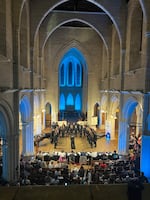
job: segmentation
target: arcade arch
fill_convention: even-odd
[[[141,108],[139,103],[137,99],[133,97],[129,97],[131,98],[128,98],[123,106],[123,108],[121,112],[120,120],[118,144],[118,150],[120,154],[128,154],[129,150],[129,144],[130,130],[131,132],[130,125],[131,121],[134,117],[136,112],[136,122],[137,124],[137,119],[140,119],[140,121],[142,120],[141,117]]]
[[[33,133],[33,121],[31,113],[32,113],[30,102],[28,96],[24,95],[21,99],[19,105],[19,106],[21,117],[20,116],[21,122],[20,122],[22,125],[22,154],[25,155],[30,155],[34,154],[34,150]]]
[[[13,121],[14,123],[13,113],[8,103],[3,100],[1,100],[0,103],[0,149],[0,156],[2,169],[1,170],[2,176],[4,179],[5,180],[13,180],[15,179],[17,175],[15,174],[14,173],[15,169],[18,165],[19,162],[17,152],[18,146],[19,144],[18,135],[16,132],[14,135],[14,126]],[[11,165],[11,163],[13,160],[13,165]],[[13,145],[13,149],[11,148]]]

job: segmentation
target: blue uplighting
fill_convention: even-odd
[[[64,94],[61,94],[60,96],[59,109],[61,110],[65,110],[65,99]]]
[[[25,96],[21,99],[20,104],[20,108],[21,118],[22,122],[25,122],[29,120],[31,112],[31,108],[29,100],[27,96]]]
[[[144,175],[149,178],[150,178],[150,165],[149,167],[150,163],[150,136],[143,135],[142,138],[142,144],[141,159],[141,171],[144,172]]]
[[[67,98],[67,105],[74,105],[74,102],[72,94],[70,93]]]
[[[59,75],[59,83],[60,87],[67,87],[65,86],[72,87],[81,87],[82,85],[82,63],[81,65],[80,61],[74,54],[75,49],[71,49],[70,51],[66,53],[66,54],[62,60],[60,64]]]
[[[78,93],[75,99],[75,110],[81,110],[81,99],[79,94]]]

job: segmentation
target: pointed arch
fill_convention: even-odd
[[[73,96],[70,92],[67,97],[66,104],[66,105],[70,105],[73,106],[74,105],[74,101]]]
[[[59,85],[61,86],[65,86],[66,84],[66,71],[64,63],[62,63],[60,67],[60,71],[59,78],[60,81]]]
[[[65,97],[63,93],[60,95],[59,106],[60,111],[61,110],[65,110]]]
[[[138,101],[134,98],[132,97],[128,99],[123,107],[122,112],[122,119],[120,120],[119,135],[119,141],[118,145],[119,153],[124,154],[128,154],[129,145],[128,140],[129,142],[129,130],[130,132],[129,125],[130,121],[133,113],[135,109],[138,104]]]
[[[75,84],[77,87],[81,87],[82,85],[82,68],[81,64],[77,62],[75,68]]]
[[[14,129],[14,123],[13,125],[14,120],[13,113],[11,109],[11,108],[7,102],[1,99],[0,102],[0,137],[2,140],[2,164],[3,162],[2,169],[2,177],[6,180],[11,181],[9,180],[14,180],[14,175],[12,171],[13,168],[14,169],[14,166],[10,165],[9,159],[11,156],[13,160],[14,159],[16,155],[14,155],[14,151],[10,151],[10,147],[12,144],[14,145],[12,138]],[[16,158],[16,160],[14,162],[18,160]]]
[[[75,110],[79,110],[77,111],[81,110],[81,98],[79,94],[77,94],[75,98]]]

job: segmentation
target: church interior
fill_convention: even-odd
[[[146,0],[46,0],[0,0],[0,181],[4,180],[8,183],[17,182],[20,177],[23,160],[31,159],[42,154],[47,156],[65,153],[69,155],[72,153],[80,155],[79,164],[89,168],[89,154],[92,159],[91,164],[96,163],[103,164],[94,158],[94,155],[101,156],[105,154],[111,157],[115,151],[119,157],[124,159],[128,156],[137,158],[139,163],[139,171],[143,173],[146,179],[150,181],[150,98],[150,2]],[[142,199],[147,199],[146,195],[150,189],[147,185]],[[76,166],[71,161],[70,168]],[[120,195],[114,199],[119,200],[121,194]],[[92,196],[86,199],[92,200]],[[23,198],[20,191],[20,198]],[[107,199],[104,194],[103,199]],[[127,199],[126,194],[123,199]],[[96,195],[94,199],[99,199]]]

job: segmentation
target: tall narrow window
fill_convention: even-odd
[[[73,86],[74,81],[73,80],[73,67],[72,62],[69,62],[68,65],[68,74],[67,72],[68,76],[67,80],[68,86]]]
[[[79,94],[77,94],[75,100],[75,110],[81,110],[81,99]]]
[[[79,64],[77,64],[76,67],[75,82],[77,87],[81,87],[82,85],[82,72],[81,65]]]
[[[60,86],[65,86],[65,69],[64,64],[61,65],[60,74]]]
[[[60,95],[59,108],[61,110],[65,110],[65,99],[64,94],[62,94]]]

